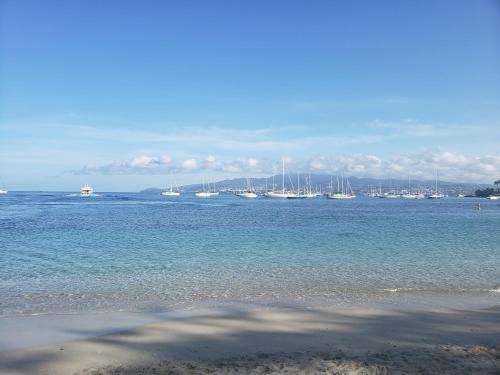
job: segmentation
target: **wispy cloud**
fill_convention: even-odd
[[[413,119],[402,119],[394,122],[376,120],[353,127],[341,126],[341,124],[332,124],[333,133],[328,131],[328,126],[322,125],[317,133],[311,130],[317,128],[314,124],[308,124],[291,126],[255,127],[249,129],[231,128],[212,126],[186,127],[171,125],[165,126],[166,131],[145,131],[136,129],[99,127],[73,124],[38,124],[34,127],[28,124],[2,125],[6,136],[11,132],[25,132],[31,136],[35,135],[52,139],[59,138],[69,142],[75,140],[105,141],[115,144],[164,146],[171,149],[181,149],[188,150],[209,148],[210,150],[230,151],[247,153],[279,150],[284,153],[293,150],[327,149],[333,146],[373,144],[406,139],[410,140],[430,138],[447,140],[451,137],[464,136],[483,130],[491,131],[500,136],[500,132],[496,126],[459,125],[455,124],[435,124],[423,122]]]

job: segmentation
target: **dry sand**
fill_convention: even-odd
[[[434,311],[406,311],[363,309],[333,310],[323,309],[310,310],[278,309],[273,310],[243,309],[207,312],[144,325],[128,331],[42,347],[0,353],[0,374],[204,374],[209,373],[240,374],[325,373],[334,374],[438,373],[445,374],[500,374],[500,308],[473,311],[455,310],[438,312]]]

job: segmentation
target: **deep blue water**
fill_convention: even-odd
[[[320,198],[305,200],[243,199],[227,194],[203,200],[187,194],[177,198],[168,198],[157,195],[125,193],[103,193],[99,196],[85,197],[67,193],[23,193],[0,195],[0,315],[65,312],[130,310],[137,311],[161,310],[210,302],[306,302],[310,300],[354,301],[401,293],[419,292],[426,294],[494,293],[500,282],[500,204],[494,201],[466,199],[420,200],[416,201],[361,198],[343,201]],[[481,202],[481,211],[473,209],[477,202]]]

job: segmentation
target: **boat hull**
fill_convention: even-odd
[[[257,198],[257,194],[252,192],[245,192],[243,193],[236,193],[237,196],[243,198]]]
[[[161,192],[160,194],[163,196],[180,196],[180,193],[178,192],[172,192],[166,191],[168,192]]]
[[[195,193],[195,197],[206,198],[218,195],[220,194],[217,192],[199,192]]]
[[[355,195],[343,194],[330,194],[326,196],[328,197],[326,198],[331,199],[352,199],[356,197]]]
[[[268,192],[263,195],[268,198],[279,199],[286,199],[295,195],[291,193],[273,192]]]

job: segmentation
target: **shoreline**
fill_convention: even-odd
[[[229,311],[270,311],[274,310],[305,311],[324,310],[328,311],[379,310],[388,312],[395,311],[408,311],[443,312],[453,310],[479,310],[500,307],[500,294],[496,291],[476,292],[428,293],[401,291],[387,291],[384,298],[364,299],[360,301],[354,300],[347,302],[327,296],[312,296],[308,299],[294,300],[284,299],[280,301],[233,301],[209,300],[191,305],[181,305],[143,310],[82,311],[68,312],[48,312],[0,316],[0,353],[10,351],[28,349],[33,347],[49,345],[72,340],[79,340],[132,329],[154,322],[198,315],[202,313],[223,314]],[[77,332],[72,327],[80,327]]]
[[[382,373],[383,363],[373,356],[376,352],[392,364],[416,363],[424,360],[430,366],[436,365],[431,358],[443,364],[450,358],[451,363],[457,360],[456,356],[450,357],[450,350],[460,354],[464,366],[468,366],[468,358],[485,357],[484,367],[478,368],[478,373],[488,368],[500,369],[500,305],[484,309],[451,309],[440,311],[427,309],[325,308],[246,308],[240,307],[173,312],[149,317],[157,320],[146,322],[136,317],[135,326],[126,326],[127,319],[118,319],[116,314],[99,314],[101,321],[94,321],[95,325],[101,324],[101,329],[90,330],[86,337],[78,337],[86,328],[82,322],[72,321],[58,327],[68,335],[57,343],[43,344],[43,340],[33,347],[0,352],[0,374],[26,374],[81,373],[89,374],[154,373],[151,367],[159,370],[198,373],[202,368],[244,372],[262,366],[280,365],[288,367],[319,369],[323,366],[348,366],[346,371],[366,362]],[[29,341],[30,328],[25,320],[19,333],[25,332]],[[108,323],[115,323],[114,332],[101,330]]]

